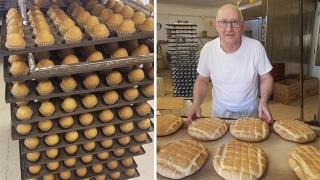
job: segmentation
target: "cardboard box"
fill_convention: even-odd
[[[285,64],[283,63],[272,63],[273,68],[271,72],[272,75],[274,79],[274,82],[276,82],[284,79],[285,69]]]
[[[158,97],[165,96],[164,84],[163,83],[163,78],[159,77],[157,77],[157,95]]]
[[[300,92],[299,85],[299,81],[295,79],[286,79],[281,81],[275,82],[274,86],[273,97],[274,101],[280,102],[284,104],[288,104],[295,100],[299,98],[299,90]]]
[[[308,97],[313,96],[318,94],[319,90],[319,82],[318,78],[310,76],[304,76],[304,81],[303,85],[304,89],[304,97]],[[299,81],[300,78],[299,74],[291,74],[286,76],[292,79],[294,79]]]

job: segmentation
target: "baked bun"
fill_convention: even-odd
[[[164,136],[172,134],[182,127],[183,123],[182,118],[174,115],[168,114],[170,115],[166,115],[158,116],[157,119],[157,136]]]

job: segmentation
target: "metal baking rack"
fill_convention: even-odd
[[[80,43],[67,44],[59,31],[52,21],[46,14],[48,4],[46,1],[41,7],[52,32],[55,38],[55,42],[53,46],[39,47],[34,42],[34,36],[30,22],[24,21],[24,38],[27,42],[25,49],[13,50],[9,50],[5,47],[6,35],[6,23],[5,14],[10,7],[14,7],[21,8],[21,13],[25,16],[27,9],[24,8],[31,5],[29,1],[21,0],[18,5],[18,1],[6,1],[0,0],[0,10],[3,15],[1,30],[0,51],[0,56],[4,56],[4,77],[6,84],[6,102],[10,103],[11,113],[11,129],[12,139],[19,139],[21,179],[25,180],[31,178],[40,179],[47,174],[53,174],[55,179],[59,179],[59,172],[66,170],[70,170],[72,175],[72,179],[83,179],[87,178],[92,179],[96,176],[103,174],[110,179],[110,173],[119,171],[121,174],[119,179],[127,179],[140,176],[135,162],[131,167],[123,167],[121,164],[117,169],[111,170],[105,167],[102,173],[94,173],[90,168],[93,164],[100,163],[105,163],[111,160],[119,160],[128,157],[143,155],[145,151],[141,146],[145,144],[152,143],[152,139],[147,133],[155,130],[152,121],[149,129],[140,129],[137,124],[140,120],[152,118],[154,113],[152,108],[148,115],[140,117],[135,108],[138,103],[145,102],[153,99],[153,97],[145,96],[141,89],[144,85],[153,84],[153,78],[149,77],[147,68],[153,63],[153,40],[154,34],[138,32],[130,36],[122,37],[117,37],[115,33],[111,33],[108,39],[102,40],[94,40],[81,28],[84,38]],[[77,56],[79,47],[95,45],[97,49],[104,53],[102,49],[104,44],[118,42],[120,45],[130,40],[137,40],[141,43],[145,43],[149,48],[151,53],[143,56],[132,56],[117,59],[111,58],[109,54],[103,54],[104,60],[92,62],[87,62],[80,57],[80,63],[72,65],[60,65],[55,55],[51,56],[59,50],[74,48]],[[23,77],[15,77],[10,74],[10,64],[8,61],[8,55],[27,54],[28,58],[29,71],[27,75]],[[18,107],[17,102],[28,101],[34,112],[31,119],[27,121],[21,121],[16,118],[15,113]],[[34,57],[35,52],[50,52],[51,58],[56,65],[48,68],[36,68],[36,61]],[[39,95],[35,88],[38,80],[50,78],[54,86],[54,91],[49,95],[43,96]],[[11,93],[12,86],[14,81],[24,81],[29,87],[29,94],[23,98],[15,98]],[[133,83],[129,83],[126,73],[132,66],[137,66],[143,69],[145,74],[145,78],[142,82]],[[105,70],[110,70],[116,69],[121,71],[123,80],[118,86],[110,86],[106,83],[105,76]],[[74,92],[64,93],[59,86],[60,78],[69,75],[73,76],[78,84]],[[86,89],[82,81],[83,75],[90,72],[94,72],[98,74],[100,79],[100,83],[96,89]],[[48,117],[42,116],[38,111],[40,102],[47,99],[55,105],[55,113]],[[60,105],[62,101],[61,98],[69,96],[75,97],[77,104],[77,108],[72,112],[68,113],[64,112]],[[94,108],[89,109],[84,107],[81,101],[81,96],[85,95],[91,93],[97,95],[98,103]],[[102,93],[108,90],[117,90],[120,99],[114,104],[106,104],[103,102]],[[137,99],[133,101],[128,101],[123,98],[123,90],[128,87],[137,87],[139,91],[139,95]],[[117,110],[122,106],[130,106],[133,110],[133,116],[127,120],[120,119]],[[40,141],[39,146],[34,150],[27,149],[23,143],[26,137],[38,137]],[[114,119],[109,122],[100,122],[99,117],[99,112],[106,109],[110,109],[114,115]],[[124,3],[130,5],[135,9],[143,12],[149,16],[153,16],[153,12],[141,5],[129,0],[123,0]],[[78,120],[81,113],[91,113],[93,116],[93,123],[87,126],[82,126]],[[52,119],[53,126],[48,132],[43,132],[37,127],[37,123],[48,118]],[[74,119],[74,124],[67,129],[63,129],[58,122],[59,118],[65,117],[71,115]],[[32,123],[32,128],[28,135],[21,135],[16,132],[16,126],[25,123]],[[45,136],[56,133],[61,141],[55,146],[47,146],[44,141]],[[79,135],[78,139],[72,143],[67,142],[64,136],[68,131],[77,131]],[[26,158],[26,153],[36,151],[41,153],[39,161],[34,162],[29,162]],[[96,128],[98,133],[96,137],[92,139],[88,139],[83,135],[86,128]],[[102,131],[102,127],[113,124],[117,131],[111,136],[105,136]],[[119,125],[126,122],[133,122],[134,128],[131,132],[127,133],[122,132]],[[52,148],[57,148],[59,152],[58,158],[50,159],[45,155],[45,151]],[[45,167],[47,162],[60,161],[60,167],[55,171],[50,171]],[[28,173],[28,166],[39,165],[43,166],[41,172],[35,175]],[[86,176],[80,177],[75,174],[75,168],[85,166],[89,168]],[[85,164],[80,162],[79,157],[90,154],[95,157],[91,163]],[[77,162],[75,166],[71,168],[64,166],[62,162],[69,158],[76,158]],[[72,155],[66,153],[65,146],[75,144],[78,148],[76,153]],[[107,160],[103,161],[96,158],[96,154],[102,152],[110,152],[110,156]],[[118,148],[126,148],[126,153],[118,158],[111,152]],[[147,137],[146,141],[139,142],[134,139],[134,135],[142,133],[146,133]],[[90,151],[85,150],[83,144],[89,142],[95,142],[96,146],[94,150]],[[127,145],[119,144],[118,139],[124,136],[128,136],[132,139]],[[108,148],[103,147],[100,143],[107,139],[113,140],[112,146]],[[135,145],[139,145],[142,149],[136,153],[129,152],[128,148]],[[136,171],[134,175],[130,177],[123,172],[128,168],[132,168]],[[87,1],[80,1],[84,6]]]
[[[173,95],[175,96],[189,98],[193,96],[193,87],[197,74],[196,69],[199,56],[198,49],[197,33],[196,30],[197,25],[183,21],[178,21],[177,23],[167,24],[167,29],[168,49],[168,60],[170,64],[170,68],[173,88]]]

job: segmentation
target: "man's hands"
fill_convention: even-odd
[[[193,104],[192,106],[189,110],[187,115],[188,117],[188,121],[192,121],[196,119],[201,117],[202,116],[201,113],[201,107],[195,107]]]
[[[259,113],[259,118],[260,118],[264,121],[269,124],[273,123],[273,119],[271,114],[267,103],[263,101],[260,101],[258,109]]]

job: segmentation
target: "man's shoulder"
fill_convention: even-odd
[[[257,40],[246,36],[242,36],[242,40],[251,46],[254,46],[258,47],[262,46],[261,42]]]
[[[203,50],[207,49],[211,49],[217,47],[217,44],[219,44],[219,38],[220,37],[216,38],[204,44],[203,49],[202,47]]]

